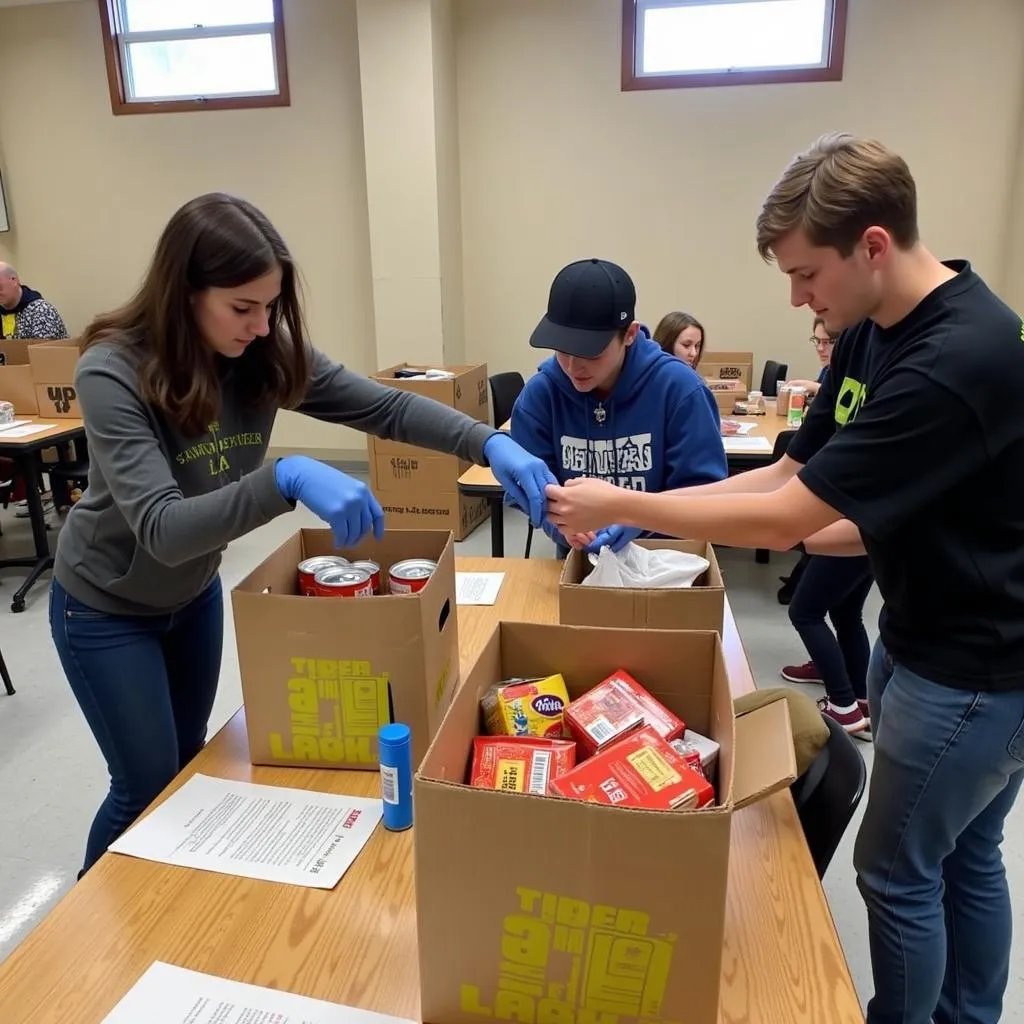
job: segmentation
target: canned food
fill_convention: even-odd
[[[381,571],[378,562],[368,559],[354,561],[351,563],[352,567],[362,568],[367,570],[370,574],[374,594],[381,594]]]
[[[391,594],[412,594],[421,591],[426,585],[436,568],[436,562],[428,559],[416,559],[403,560],[392,565],[389,571],[389,588]]]
[[[316,596],[315,578],[317,573],[322,569],[349,565],[348,560],[340,556],[326,555],[328,556],[313,556],[305,559],[298,564],[298,585],[300,593],[307,596]]]
[[[364,568],[357,568],[351,565],[328,567],[320,570],[315,576],[316,596],[325,597],[363,597],[374,596],[370,573]]]

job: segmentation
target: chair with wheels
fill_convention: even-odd
[[[790,787],[797,811],[819,878],[823,877],[864,794],[867,780],[866,765],[852,738],[838,723],[823,715],[830,734],[827,743],[804,773]]]
[[[768,360],[765,365],[761,382],[761,391],[765,398],[777,397],[779,384],[784,383],[788,373],[788,364],[782,363],[772,360]]]
[[[0,679],[2,679],[7,695],[14,695],[16,691],[14,687],[1,650],[0,653]]]
[[[499,428],[511,418],[514,405],[525,386],[525,380],[521,373],[511,371],[491,375],[489,379],[494,425]],[[530,558],[532,544],[533,526],[528,523],[525,551],[525,557]]]

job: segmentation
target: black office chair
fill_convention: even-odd
[[[14,695],[15,691],[7,667],[3,658],[2,651],[0,651],[0,679],[2,679],[7,695]]]
[[[74,461],[62,461],[45,467],[49,479],[55,507],[59,514],[65,514],[73,503],[71,499],[71,489],[76,487],[84,492],[88,482],[89,462],[86,440],[82,438],[75,441]]]
[[[780,363],[773,360],[767,360],[765,366],[761,383],[761,392],[765,398],[777,397],[779,384],[784,383],[787,378],[788,370],[788,364]]]
[[[491,400],[495,427],[499,427],[511,418],[514,405],[525,386],[525,381],[521,373],[515,372],[503,372],[489,377]],[[530,557],[532,544],[533,526],[528,523],[525,553],[526,558]]]
[[[864,761],[853,740],[838,723],[823,714],[830,733],[828,742],[801,777],[792,784],[791,791],[801,823],[819,878],[823,877],[865,791],[867,779],[867,771]]]

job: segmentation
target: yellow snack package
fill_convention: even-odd
[[[545,678],[529,680],[516,680],[498,684],[490,689],[481,700],[486,730],[489,735],[564,738],[568,736],[564,721],[564,712],[569,700],[565,682],[560,673]]]

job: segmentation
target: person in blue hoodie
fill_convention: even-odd
[[[618,264],[590,258],[565,266],[556,276],[550,290],[547,313],[531,336],[531,347],[555,350],[528,382],[512,410],[512,439],[546,463],[561,485],[574,476],[595,477],[633,490],[662,491],[720,480],[728,474],[718,410],[711,392],[688,364],[665,353],[635,318],[636,293],[631,278]],[[606,544],[617,552],[642,531],[614,525],[592,535],[564,536],[547,520],[543,527],[563,555],[570,545],[597,552]]]

